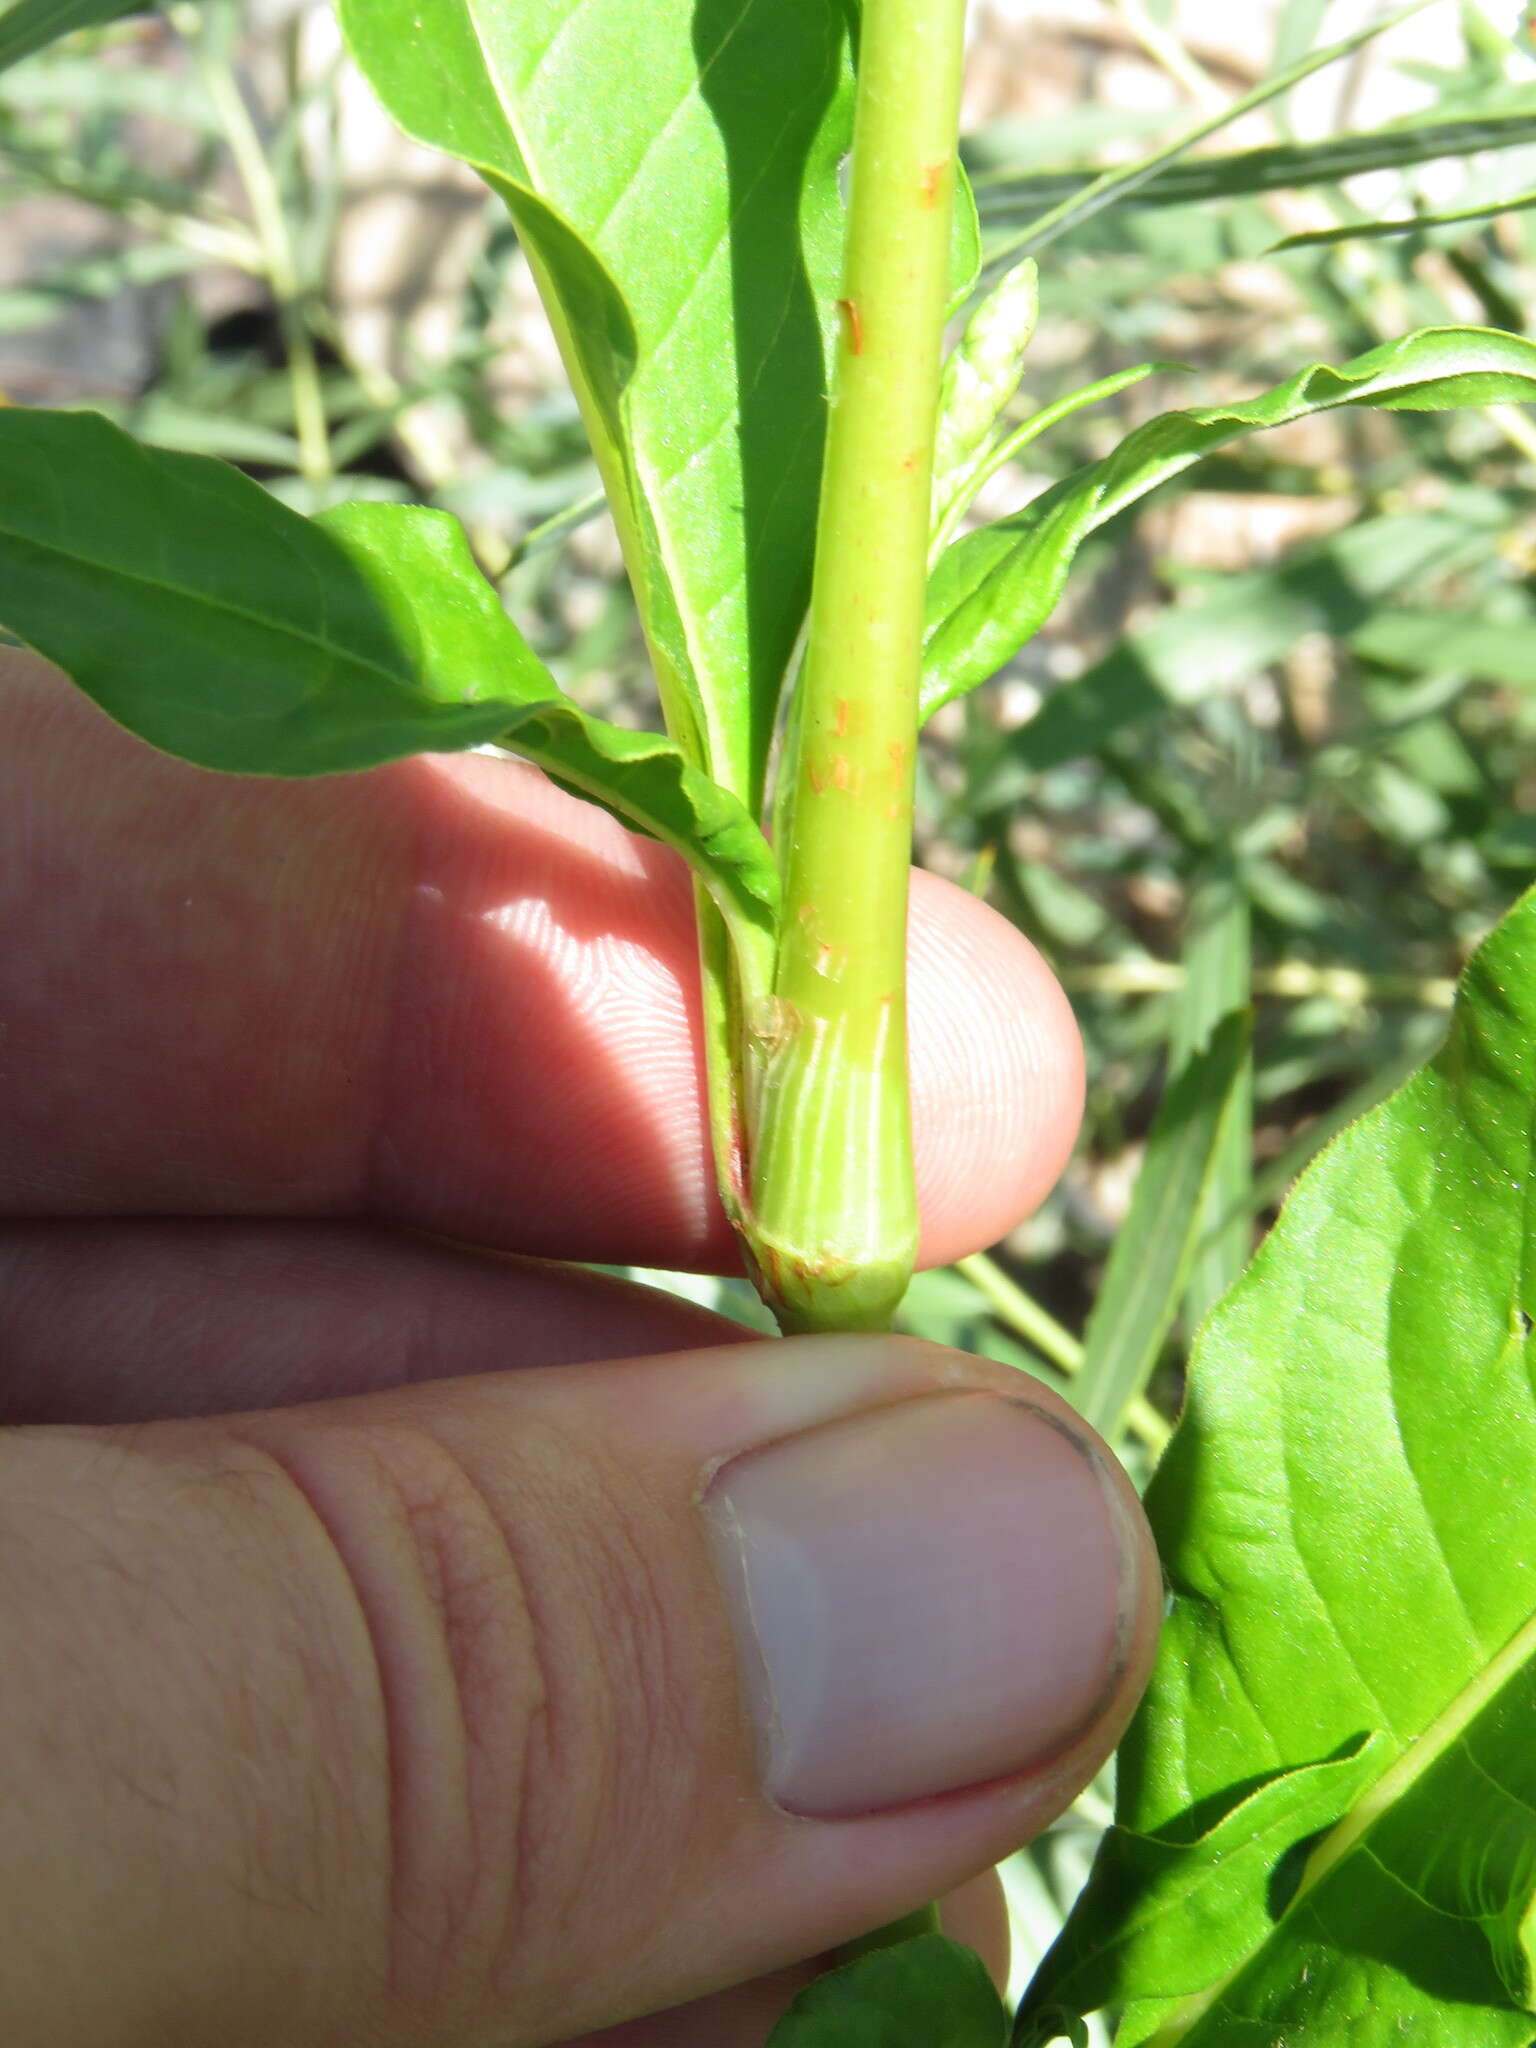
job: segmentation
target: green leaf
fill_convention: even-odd
[[[1496,525],[1439,512],[1363,519],[1324,540],[1296,549],[1272,567],[1221,576],[1196,603],[1165,607],[1076,678],[1055,688],[1032,719],[1001,738],[990,761],[979,771],[973,800],[980,811],[994,810],[1018,800],[1042,771],[1092,752],[1152,716],[1231,687],[1279,660],[1309,631],[1345,636],[1373,621],[1380,598],[1410,583],[1455,570],[1485,557],[1497,533]]]
[[[981,232],[975,196],[964,166],[957,160],[955,164],[950,233],[950,297],[947,311],[950,319],[963,309],[977,286],[982,265]]]
[[[1302,248],[1330,245],[1353,240],[1385,238],[1488,219],[1536,207],[1536,191],[1528,190],[1510,196],[1459,209],[1418,213],[1404,218],[1353,222],[1330,228],[1294,233],[1274,243],[1271,254]]]
[[[1189,882],[1182,960],[1185,978],[1175,1000],[1169,1051],[1170,1072],[1177,1075],[1209,1042],[1225,1016],[1246,1010],[1251,1002],[1252,935],[1248,901],[1239,869],[1225,848],[1204,856]],[[1193,1331],[1244,1270],[1252,1250],[1253,1075],[1251,1046],[1233,1083],[1233,1100],[1214,1143],[1211,1173],[1200,1208],[1184,1298],[1185,1328]]]
[[[1380,610],[1350,637],[1354,652],[1382,666],[1420,673],[1460,674],[1525,690],[1536,688],[1536,621],[1529,619],[1499,619],[1453,610]]]
[[[848,15],[838,0],[646,0],[526,0],[515,8],[482,0],[344,0],[343,21],[356,57],[393,117],[416,138],[472,163],[508,204],[551,311],[621,534],[654,658],[670,731],[688,754],[757,810],[780,689],[808,596],[843,217],[836,172],[852,123]]]
[[[206,767],[233,772],[307,776],[359,769],[426,750],[455,751],[498,740],[678,849],[705,878],[742,945],[765,944],[778,892],[771,852],[748,814],[662,738],[606,726],[562,697],[477,570],[461,527],[447,514],[385,504],[351,505],[308,522],[235,471],[209,459],[144,448],[97,415],[0,410],[0,622],[62,668],[112,716],[155,746]]]
[[[147,10],[136,0],[77,0],[19,0],[0,13],[0,71],[7,68],[75,30],[102,25],[125,14]]]
[[[1047,1958],[1020,2009],[1014,2048],[1032,2048],[1059,2038],[1066,2020],[1095,2011],[1119,1995],[1128,1964],[1144,1975],[1160,1969],[1175,1981],[1186,1965],[1194,1927],[1217,1956],[1237,1962],[1264,1939],[1272,1923],[1267,1901],[1269,1875],[1301,1846],[1337,1822],[1381,1770],[1387,1744],[1380,1735],[1354,1739],[1333,1759],[1272,1774],[1185,1824],[1148,1836],[1118,1826],[1108,1831],[1095,1860],[1090,1898],[1074,1917],[1077,1941],[1070,1954],[1060,1947]],[[1134,2038],[1150,2015],[1134,2001],[1124,2032]]]
[[[1045,622],[1059,599],[1073,558],[1085,537],[1215,448],[1270,427],[1352,404],[1415,412],[1536,397],[1536,344],[1494,329],[1428,329],[1372,351],[1339,368],[1314,364],[1250,402],[1161,415],[1133,431],[1111,455],[1064,478],[1016,515],[957,541],[941,557],[930,580],[922,707],[924,716],[992,675]]]
[[[1126,1221],[1117,1234],[1101,1288],[1086,1330],[1083,1365],[1070,1395],[1080,1412],[1113,1442],[1126,1409],[1146,1385],[1179,1305],[1199,1239],[1202,1210],[1220,1160],[1222,1136],[1247,1082],[1251,1021],[1247,1011],[1226,1016],[1201,1049],[1192,1052],[1168,1087],[1151,1130]]]
[[[1120,197],[1119,204],[1145,208],[1212,203],[1251,195],[1330,184],[1364,173],[1524,146],[1536,142],[1536,112],[1453,122],[1421,120],[1304,144],[1289,143],[1230,153],[1192,156],[1170,163]],[[979,176],[975,199],[984,228],[1021,215],[1030,216],[1073,199],[1096,180],[1093,171],[1065,170]]]
[[[1310,53],[1264,80],[1244,95],[1139,160],[1107,170],[1021,230],[987,250],[989,264],[1036,252],[1078,225],[1121,202],[1205,138],[1282,95],[1319,70],[1343,58],[1430,4],[1432,0],[1411,0],[1409,5],[1379,16],[1337,42]]]
[[[983,1963],[973,1951],[939,1934],[927,1934],[870,1952],[853,1963],[824,1974],[796,1998],[769,2038],[767,2048],[1006,2048],[1008,2017]]]
[[[1267,1244],[1196,1345],[1185,1417],[1146,1498],[1174,1599],[1149,1693],[1120,1753],[1117,1822],[1083,1898],[1031,1989],[1026,2008],[1121,2006],[1121,2048],[1279,2048],[1285,2043],[1522,2048],[1536,2037],[1536,1740],[1536,1411],[1531,1334],[1536,1282],[1536,894],[1518,904],[1467,968],[1447,1042],[1435,1062],[1331,1145],[1299,1182]]]

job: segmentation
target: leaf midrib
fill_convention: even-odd
[[[269,617],[223,598],[216,598],[77,550],[69,550],[0,524],[0,535],[72,564],[84,565],[107,577],[159,592],[216,615],[235,618],[385,680],[394,690],[408,692],[412,683],[369,658],[352,652],[309,631]],[[567,714],[573,716],[595,752],[603,754],[591,722],[558,693],[533,701],[501,696],[459,704],[445,703],[443,709],[487,711],[519,728],[530,716]],[[614,801],[612,792],[562,758],[558,748],[524,747],[525,757],[548,763],[551,772],[569,781],[580,782],[603,800]],[[686,837],[626,792],[624,806],[643,827],[687,856]],[[708,851],[710,869],[724,875],[737,875],[737,865]],[[672,742],[656,735],[658,753],[674,753],[685,766],[686,759]],[[745,894],[760,901],[743,876],[732,889],[733,898]],[[632,764],[615,759],[614,766],[621,768]],[[738,914],[751,915],[744,904]]]
[[[1325,1835],[1309,1857],[1297,1889],[1261,1943],[1216,1982],[1185,2000],[1144,2044],[1144,2048],[1172,2048],[1186,2039],[1226,1991],[1274,1941],[1303,1899],[1347,1856],[1375,1824],[1448,1750],[1497,1693],[1528,1664],[1536,1664],[1536,1615],[1534,1611],[1493,1657],[1478,1670],[1431,1722],[1362,1794]]]
[[[312,630],[252,610],[225,597],[210,595],[77,549],[68,548],[0,524],[0,536],[70,564],[88,568],[110,578],[158,592],[214,614],[230,617],[305,646],[324,656],[376,675],[396,690],[410,691],[415,678],[389,669],[370,656],[334,643]],[[504,702],[521,707],[516,699],[500,699]]]

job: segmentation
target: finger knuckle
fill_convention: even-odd
[[[399,1996],[440,2016],[448,2009],[506,2010],[514,1995],[521,2026],[563,2022],[569,1997],[573,1937],[629,1912],[618,1844],[651,1842],[678,1810],[694,1747],[690,1693],[671,1649],[665,1537],[658,1514],[586,1445],[573,1445],[546,1428],[521,1431],[515,1449],[472,1453],[422,1428],[370,1431],[360,1448],[377,1502],[363,1541],[367,1556],[341,1537],[372,1641],[388,1735],[391,1831],[391,1980]]]

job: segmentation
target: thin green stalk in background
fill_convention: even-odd
[[[997,1320],[1019,1335],[1069,1380],[1083,1368],[1084,1346],[994,1260],[986,1254],[974,1254],[957,1261],[955,1269],[973,1284],[987,1302]],[[1124,1414],[1125,1431],[1139,1440],[1155,1460],[1166,1449],[1172,1434],[1172,1424],[1141,1394],[1129,1401]]]
[[[1114,0],[1116,12],[1147,53],[1208,115],[1222,111],[1225,105],[1225,97],[1220,86],[1190,52],[1173,29],[1154,15],[1144,0]]]
[[[964,0],[868,0],[863,14],[839,348],[827,436],[809,634],[788,776],[785,897],[773,1001],[749,1021],[750,1200],[745,1233],[767,1297],[785,1329],[886,1327],[911,1274],[917,1233],[906,1075],[905,939],[918,691],[937,398],[949,279],[949,238],[963,45]]]
[[[1129,194],[1203,140],[1245,114],[1269,102],[1320,69],[1350,54],[1387,30],[1432,4],[1432,0],[1411,0],[1408,6],[1375,18],[1357,31],[1285,68],[1182,133],[1176,139],[1128,165],[1114,167],[1071,194],[1027,226],[987,249],[988,268],[1037,250]]]
[[[318,361],[305,315],[302,288],[285,211],[275,175],[228,56],[226,27],[215,28],[192,8],[176,8],[172,22],[192,42],[203,79],[247,199],[262,258],[262,269],[276,304],[290,386],[301,473],[309,482],[324,483],[335,476]]]

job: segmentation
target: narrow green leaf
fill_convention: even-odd
[[[1536,142],[1536,112],[1492,118],[1451,121],[1420,120],[1304,144],[1289,143],[1230,153],[1191,156],[1170,163],[1119,197],[1118,204],[1147,208],[1199,204],[1338,182],[1360,174],[1524,146]],[[1093,171],[1070,170],[981,175],[976,181],[976,202],[984,229],[1021,215],[1031,216],[1074,199],[1096,180]]]
[[[957,160],[954,166],[954,183],[950,230],[950,295],[947,317],[953,318],[963,309],[977,286],[982,266],[981,231],[975,195],[964,165]]]
[[[108,299],[127,289],[148,287],[195,269],[203,259],[192,250],[167,242],[144,241],[110,252],[79,257],[34,275],[20,292],[7,292],[6,299],[32,300],[51,317],[57,318],[71,302],[86,299]],[[22,325],[18,319],[6,321],[7,329]]]
[[[1133,431],[1110,456],[1066,476],[1018,514],[963,538],[942,555],[930,580],[922,710],[925,715],[989,677],[1050,617],[1078,548],[1089,534],[1219,446],[1258,431],[1340,407],[1362,405],[1401,410],[1432,410],[1536,397],[1536,343],[1494,330],[1448,328],[1425,330],[1372,351],[1339,368],[1314,364],[1250,402],[1161,415]]]
[[[132,12],[147,11],[139,0],[82,0],[17,0],[0,14],[0,70],[4,70],[73,31],[104,24]]]
[[[1223,849],[1205,858],[1190,881],[1182,955],[1185,977],[1175,1003],[1169,1053],[1170,1073],[1176,1075],[1207,1046],[1224,1016],[1250,1006],[1252,947],[1248,901],[1237,866]],[[1245,1269],[1252,1249],[1253,1072],[1251,1046],[1234,1081],[1233,1102],[1216,1140],[1210,1178],[1197,1218],[1195,1244],[1184,1293],[1185,1328],[1194,1330]]]
[[[1536,2036],[1536,1392],[1531,1334],[1536,1286],[1536,894],[1518,903],[1466,970],[1446,1046],[1430,1066],[1334,1142],[1301,1178],[1263,1250],[1196,1344],[1185,1416],[1146,1499],[1174,1597],[1149,1693],[1119,1755],[1117,1827],[1027,2006],[1122,2007],[1122,2048],[1279,2048],[1283,2042],[1433,2043],[1435,2048],[1525,2048]],[[1252,1849],[1242,1803],[1256,1788],[1308,1786],[1321,1768],[1342,1793]]]
[[[1390,28],[1431,4],[1431,0],[1412,0],[1409,5],[1375,18],[1353,33],[1302,58],[1265,79],[1250,91],[1140,160],[1105,172],[1024,228],[988,250],[989,264],[1036,252],[1070,230],[1119,202],[1201,141],[1250,112],[1283,95],[1313,73],[1349,55]]]
[[[685,751],[757,810],[778,698],[808,596],[829,357],[835,334],[843,211],[836,174],[852,120],[847,11],[835,0],[784,0],[774,8],[723,0],[532,0],[513,8],[482,0],[344,0],[343,23],[358,60],[393,117],[416,138],[472,163],[507,203],[551,309],[636,586],[670,729]]]
[[[1505,198],[1454,210],[1418,213],[1404,218],[1353,222],[1330,228],[1293,233],[1276,242],[1268,253],[1273,254],[1295,249],[1328,245],[1357,240],[1386,238],[1492,218],[1536,207],[1536,191],[1528,190]]]
[[[927,1934],[870,1952],[853,1963],[822,1975],[797,1997],[769,2038],[767,2048],[1005,2048],[1008,2031],[1007,2013],[982,1961],[973,1951],[939,1934]]]
[[[1075,1405],[1102,1434],[1114,1441],[1127,1406],[1145,1387],[1178,1307],[1198,1241],[1201,1214],[1220,1158],[1220,1141],[1246,1077],[1251,1028],[1248,1012],[1228,1015],[1170,1083],[1151,1130],[1126,1221],[1117,1234],[1101,1288],[1086,1330],[1083,1365],[1070,1393]]]
[[[741,945],[766,945],[778,889],[772,855],[749,815],[662,738],[606,726],[562,697],[477,570],[461,527],[447,514],[385,504],[351,505],[309,522],[235,471],[205,458],[144,448],[97,415],[0,410],[0,622],[71,675],[110,715],[154,745],[205,767],[248,774],[313,775],[360,769],[425,750],[455,751],[498,740],[680,850],[710,885]]]

